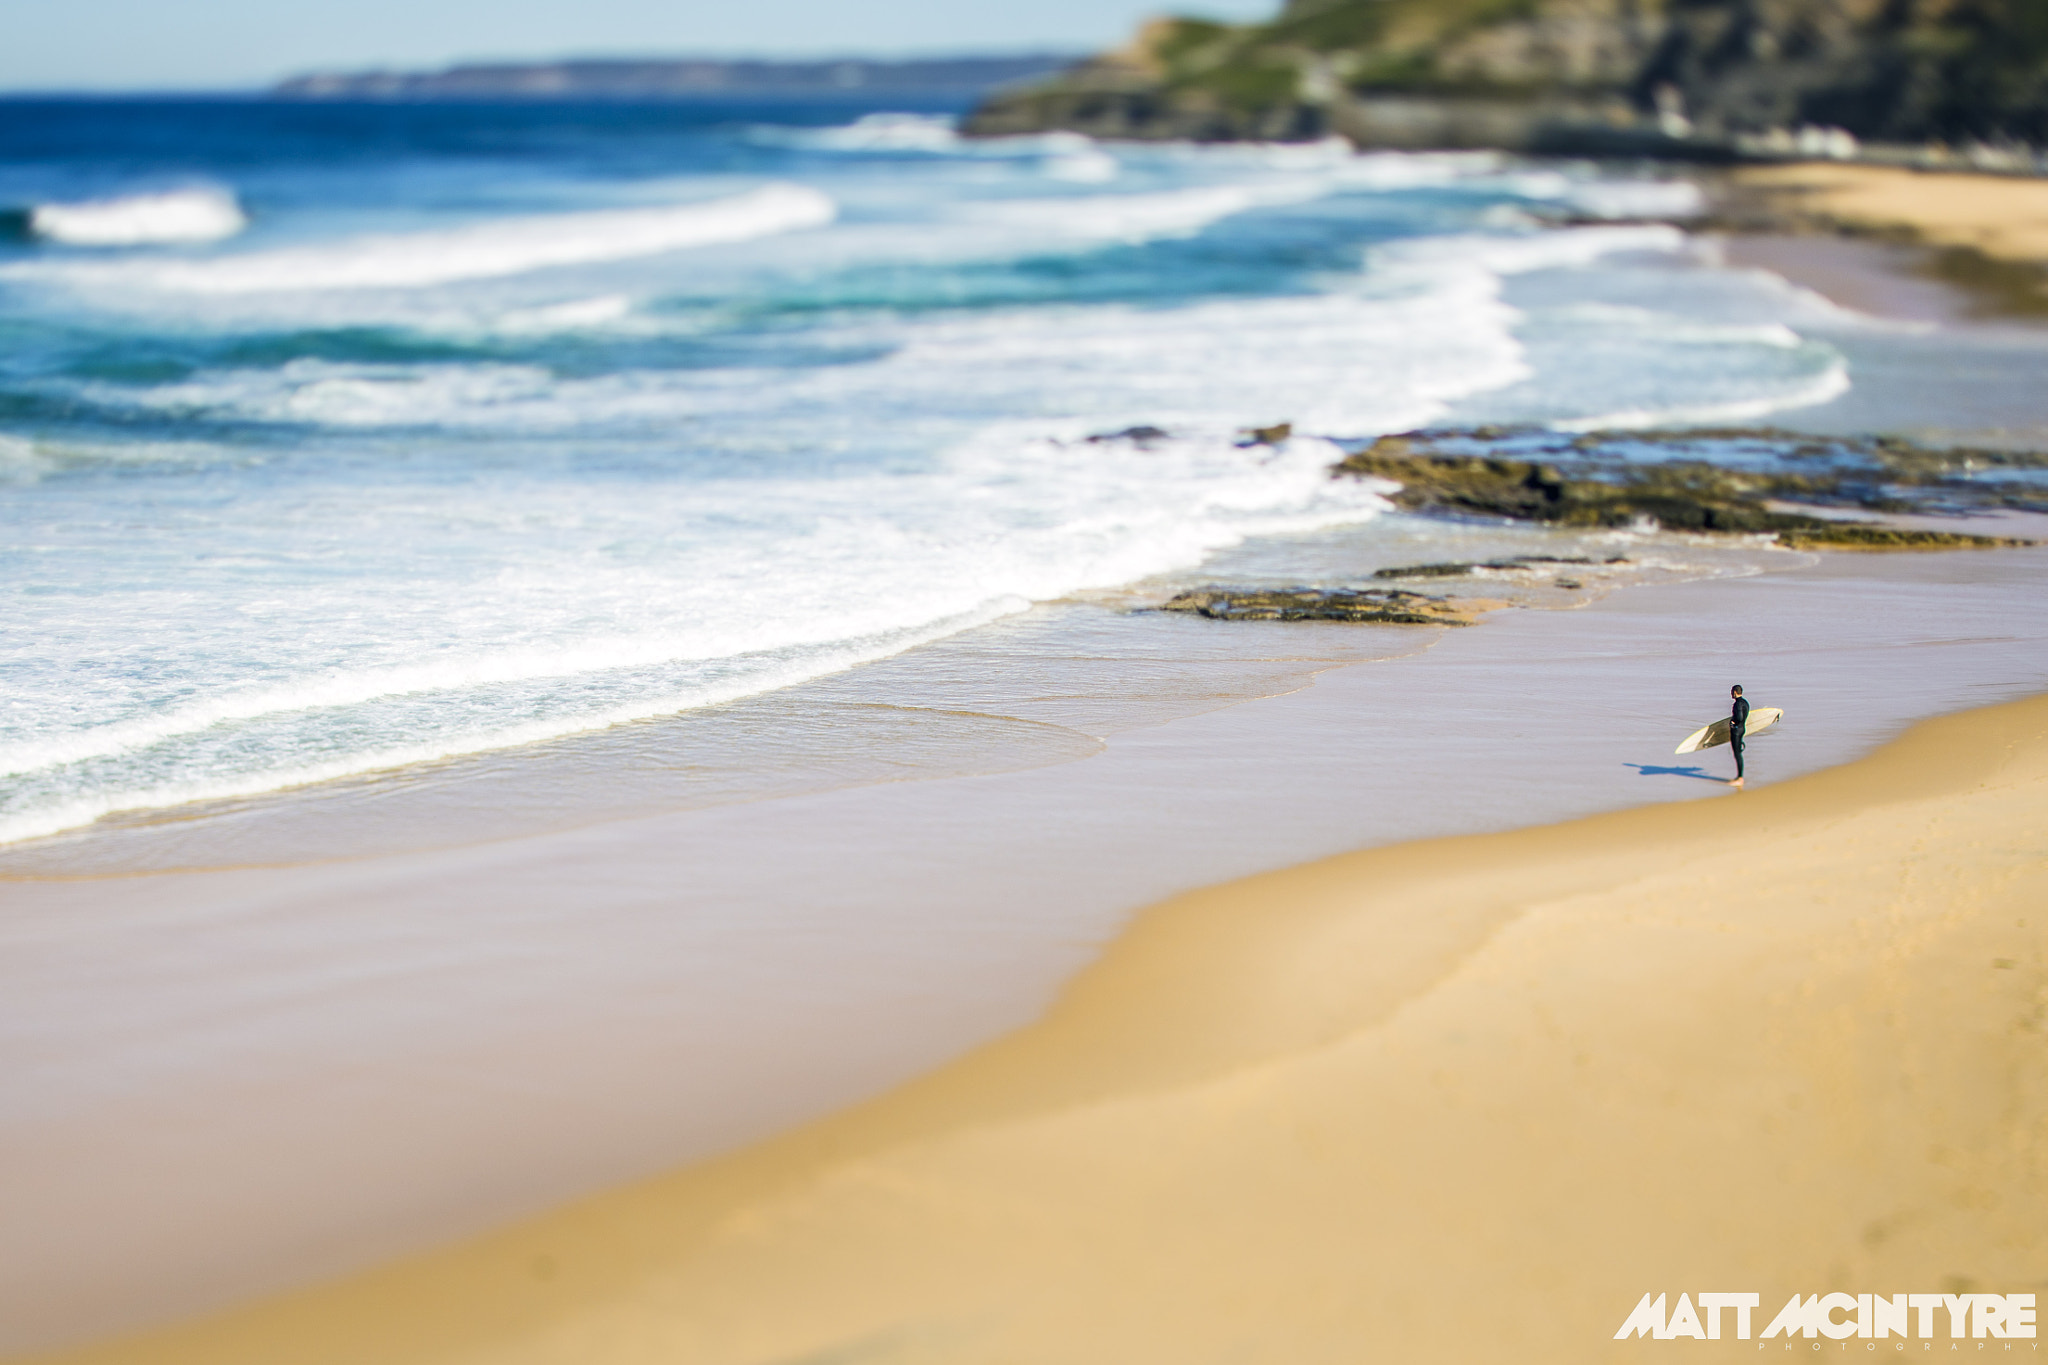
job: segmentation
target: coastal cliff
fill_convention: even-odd
[[[2033,148],[2048,142],[2048,8],[2034,0],[1289,0],[1272,22],[1242,27],[1180,18],[1153,21],[1128,45],[1043,82],[994,94],[968,120],[969,132],[993,135],[1060,128],[1122,139],[1305,140],[1340,134],[1363,146],[1502,149],[1541,152],[1679,155],[1711,160],[1774,155],[1852,155],[1860,143],[1972,148],[1980,159],[2034,169]]]

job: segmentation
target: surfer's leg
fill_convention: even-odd
[[[1743,782],[1745,774],[1745,737],[1738,733],[1731,736],[1731,743],[1737,770],[1735,781],[1738,785]]]

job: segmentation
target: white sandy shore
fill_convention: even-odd
[[[2048,1193],[2041,1055],[2048,986],[2041,907],[2048,902],[2048,697],[1932,721],[1865,761],[1710,805],[1638,809],[1555,827],[1368,850],[1183,896],[1148,913],[1038,1024],[894,1094],[735,1157],[606,1195],[470,1244],[201,1324],[70,1358],[75,1365],[457,1365],[757,1365],[761,1361],[1171,1363],[1654,1359],[1765,1350],[2029,1351],[2035,1340],[1757,1341],[1614,1341],[1639,1296],[1735,1291],[1768,1305],[1746,1337],[1791,1293],[2033,1292],[2048,1265],[2038,1212]]]
[[[376,1262],[748,1141],[882,1090],[1032,1018],[1138,907],[1178,892],[1355,848],[1526,825],[1646,802],[1725,796],[1669,756],[1678,732],[1715,714],[1734,679],[1792,718],[1753,751],[1760,786],[1858,756],[1917,718],[2034,692],[2048,679],[2048,620],[2030,609],[2048,578],[2048,550],[1904,557],[1839,556],[1764,577],[1631,590],[1579,611],[1509,613],[1414,656],[1326,672],[1311,689],[1113,735],[1095,758],[1030,771],[863,788],[636,820],[501,844],[327,866],[8,885],[0,968],[9,1086],[0,1173],[0,1299],[11,1306],[0,1347],[15,1352],[142,1325]]]
[[[1811,162],[1787,165],[1744,167],[1733,174],[1740,184],[1782,197],[1790,207],[1849,225],[1904,234],[1932,244],[1973,249],[1991,257],[2016,262],[2048,262],[2048,182],[2034,177],[1944,172],[1926,172],[1880,166]]]

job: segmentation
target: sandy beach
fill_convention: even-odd
[[[1734,173],[1735,184],[1776,198],[1793,211],[1873,231],[1888,230],[1939,246],[1967,247],[1999,260],[2018,262],[2048,261],[2048,182],[2024,177],[1917,171],[1889,167],[1805,161],[1794,165],[1746,167]]]
[[[1574,609],[1504,611],[1473,628],[1234,625],[1069,604],[792,692],[789,715],[888,707],[950,726],[971,698],[992,734],[1029,737],[1027,762],[525,832],[504,841],[394,842],[351,803],[252,807],[217,851],[333,826],[349,857],[208,866],[177,821],[165,826],[170,871],[16,864],[4,927],[10,1090],[0,1271],[14,1356],[228,1312],[221,1325],[141,1337],[128,1359],[270,1359],[288,1337],[333,1340],[338,1358],[513,1359],[558,1348],[552,1280],[564,1259],[517,1229],[580,1225],[577,1200],[683,1167],[653,1189],[725,1190],[723,1170],[785,1172],[784,1152],[845,1130],[831,1117],[1032,1023],[1147,905],[1202,887],[1287,868],[1361,848],[1411,869],[1465,867],[1465,845],[1428,841],[1536,826],[1501,849],[1614,846],[1663,858],[1647,833],[1552,834],[1548,822],[1650,803],[1715,814],[1856,759],[1918,719],[2039,692],[2048,673],[2048,625],[2033,613],[2048,549],[1895,556],[1829,555],[1672,543],[1677,579],[1622,587]],[[1104,1062],[1168,1046],[1172,1071],[1136,1078],[1144,1091],[1267,1055],[1296,1002],[1371,993],[1382,969],[1405,992],[1527,908],[1495,897],[1445,915],[1411,900],[1372,910],[1356,933],[1389,936],[1365,977],[1292,977],[1262,968],[1216,997],[1243,995],[1246,1011],[1165,1016],[1136,1043],[1092,1034],[1084,1049]],[[1732,676],[1795,719],[1754,746],[1755,789],[1731,799],[1719,783],[1727,751],[1673,760],[1672,704]],[[632,1233],[592,1232],[573,1254],[616,1269],[565,1311],[626,1312],[622,1286],[694,1257],[709,1232],[654,1195]],[[746,1292],[884,1313],[924,1282],[919,1256],[970,1263],[941,1236],[916,1253],[868,1227],[842,1243],[862,1266],[903,1263],[903,1289],[813,1289],[807,1233]],[[1213,570],[1361,577],[1385,555],[1412,556],[1400,517],[1345,535],[1251,544]],[[634,771],[602,748],[471,775],[457,791],[578,790],[549,775]],[[1037,1112],[1036,1085],[1097,1084],[1063,1052],[1032,1080],[967,1063],[988,1104]],[[1468,554],[1559,544],[1557,531],[1475,526],[1458,533]],[[702,1291],[741,1315],[720,1329],[774,1357],[785,1349],[724,1285]],[[503,1252],[455,1249],[419,1267],[403,1258],[512,1225],[483,1246],[520,1246],[521,1277],[495,1278]],[[1500,1118],[1530,1168],[1556,1161],[1557,1130]],[[1305,1095],[1273,1109],[1232,1098],[1251,1134],[1291,1123]],[[691,1280],[668,1328],[635,1316],[629,1338],[685,1331],[701,1300]],[[1027,1219],[1075,1217],[1101,1201],[1080,1184],[1072,1209],[1044,1188]],[[1450,1222],[1445,1265],[1500,1231]],[[2009,514],[1964,526],[2044,539],[2040,518]],[[365,1282],[419,1303],[425,1318],[352,1298]],[[967,1287],[978,1295],[1041,1273],[1007,1261]],[[292,1315],[324,1302],[375,1340]],[[1559,714],[1603,717],[1582,734],[1558,731]],[[1123,1241],[1134,1266],[1151,1234],[1133,1223]],[[463,821],[430,799],[413,822]],[[1270,913],[1294,914],[1292,894],[1260,893]],[[1137,994],[1118,1008],[1141,1020],[1156,1004]],[[1505,895],[1520,876],[1500,861],[1493,890]],[[577,1336],[563,1358],[604,1355]],[[1464,904],[1449,883],[1416,894]],[[1501,1265],[1536,1249],[1500,1241]],[[1648,1151],[1670,1135],[1630,1129]]]
[[[2040,318],[2048,309],[2042,265],[2048,262],[2048,181],[2014,176],[1921,171],[1874,165],[1813,162],[1788,165],[1747,166],[1728,173],[1715,194],[1745,228],[1722,239],[1729,262],[1771,270],[1852,309],[1878,316],[1937,323]]]
[[[1010,772],[881,784],[631,819],[499,842],[300,865],[98,877],[24,877],[8,884],[4,971],[11,1076],[0,1269],[14,1354],[192,1317],[481,1233],[592,1193],[732,1151],[890,1089],[1032,1021],[1143,906],[1184,891],[1364,847],[1522,827],[1650,802],[1719,802],[1726,752],[1672,759],[1672,701],[1696,694],[1705,720],[1719,704],[1699,680],[1739,677],[1794,719],[1754,746],[1757,788],[1856,758],[1918,718],[2038,692],[2048,671],[2048,624],[2012,605],[2038,591],[2046,549],[1901,556],[1772,554],[1781,571],[1625,589],[1577,610],[1505,612],[1472,629],[1388,628],[1428,648],[1320,671],[1310,686],[1110,734],[1093,756]],[[1104,686],[1128,691],[1152,641],[1187,656],[1203,638],[1268,658],[1211,665],[1210,686],[1308,649],[1319,627],[1191,622],[1105,613],[1092,647]],[[1003,651],[999,633],[836,682],[874,700],[984,672],[1030,677],[1031,655]],[[1087,723],[1072,669],[1051,675],[1069,690],[1019,710]],[[1607,718],[1583,735],[1553,743],[1559,710]],[[1259,550],[1299,561],[1310,545]]]
[[[891,1095],[728,1160],[600,1198],[464,1247],[127,1346],[63,1357],[96,1362],[1008,1360],[1356,1359],[1361,1349],[1413,1359],[1565,1361],[1659,1349],[1608,1340],[1644,1291],[1761,1290],[2021,1289],[2048,1273],[2036,1212],[2048,1194],[2040,1141],[2048,1100],[2040,1079],[2048,861],[2048,701],[2034,699],[1925,723],[1869,759],[1726,800],[1629,811],[1548,828],[1372,850],[1189,894],[1154,908],[1069,987],[1044,1021]]]
[[[735,703],[247,797],[135,811],[1,850],[0,1357],[27,1361],[452,1365],[633,1362],[1574,1360],[1671,1348],[1609,1340],[1644,1292],[2021,1292],[2048,1285],[2040,1075],[2048,785],[2048,515],[2009,510],[1914,523],[2043,541],[2030,548],[1887,556],[1790,552],[1763,538],[1547,528],[1392,513],[1352,526],[1248,536],[1189,570],[1079,593]],[[1830,347],[1853,385],[1772,424],[2030,447],[2048,440],[2039,332],[1977,325],[1969,298],[1916,273],[1924,245],[1734,237],[1723,251],[1798,328],[1729,315],[1701,331],[1701,349]],[[1366,583],[1389,565],[1531,554],[1589,566],[1468,628],[1209,621],[1152,610],[1191,582]],[[2048,253],[2020,228],[2033,187],[1956,196],[1958,220],[1902,218],[1927,180],[1825,165],[1756,173],[1813,212],[2023,263]],[[1730,680],[1791,719],[1752,748],[1752,789],[1726,789],[1727,750],[1674,760],[1677,734],[1719,712]],[[1501,309],[1535,316],[1576,284],[1501,276]],[[1697,240],[1655,274],[1680,293],[1719,264]],[[1612,324],[1641,310],[1568,301],[1560,315]]]

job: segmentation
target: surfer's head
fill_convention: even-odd
[[[1743,695],[1743,689],[1741,685],[1735,685],[1731,687],[1731,697],[1739,697]]]

